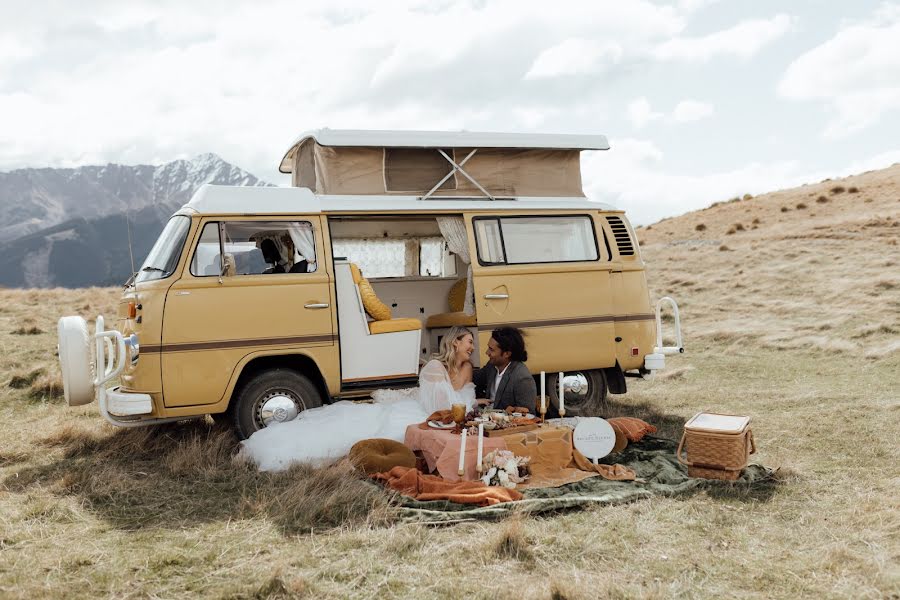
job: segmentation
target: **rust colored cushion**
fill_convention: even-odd
[[[640,419],[631,417],[614,417],[607,420],[616,433],[622,433],[629,441],[634,442],[640,441],[646,434],[651,434],[657,431],[656,427]]]
[[[416,468],[416,458],[412,450],[401,443],[390,439],[375,438],[362,440],[353,445],[349,453],[350,460],[359,468],[367,474],[386,472],[397,466]]]

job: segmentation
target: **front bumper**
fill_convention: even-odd
[[[109,413],[116,416],[125,417],[151,414],[153,410],[152,398],[148,394],[127,392],[121,391],[119,386],[105,389],[106,403],[107,409]]]

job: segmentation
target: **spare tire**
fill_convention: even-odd
[[[64,389],[64,396],[69,406],[79,406],[92,402],[95,396],[94,383],[95,366],[91,352],[91,337],[88,332],[87,322],[81,317],[77,316],[61,317],[58,323],[58,352]]]

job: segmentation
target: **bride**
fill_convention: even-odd
[[[462,327],[453,327],[441,340],[439,351],[420,371],[418,388],[398,390],[378,390],[372,393],[374,404],[358,404],[351,401],[342,401],[301,412],[293,421],[273,425],[258,431],[242,444],[241,454],[256,463],[260,470],[268,471],[285,469],[293,462],[323,463],[344,456],[357,441],[373,438],[387,438],[403,442],[407,426],[424,421],[433,411],[449,409],[453,403],[464,403],[468,410],[475,404],[475,387],[473,383],[471,356],[474,350],[474,338],[471,331]]]

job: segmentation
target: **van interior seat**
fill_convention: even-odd
[[[464,278],[456,282],[450,290],[448,296],[448,304],[451,312],[437,314],[429,316],[426,322],[426,328],[432,329],[441,328],[447,328],[455,326],[473,327],[477,325],[477,319],[476,315],[469,315],[463,312],[467,280]]]
[[[338,323],[340,339],[341,371],[342,382],[351,382],[399,377],[413,377],[418,374],[419,358],[422,352],[421,341],[421,322],[417,319],[384,319],[369,322],[359,287],[365,280],[357,267],[344,259],[335,259],[335,279],[338,303]],[[387,312],[390,318],[390,309],[378,301]],[[373,311],[383,316],[376,304]],[[373,292],[372,297],[377,300]]]
[[[379,299],[367,279],[363,277],[361,271],[355,263],[349,263],[353,281],[356,286],[364,311],[374,320],[368,323],[369,331],[372,334],[390,333],[391,332],[420,330],[422,326],[420,319],[410,318],[403,318],[393,319],[390,308]]]

